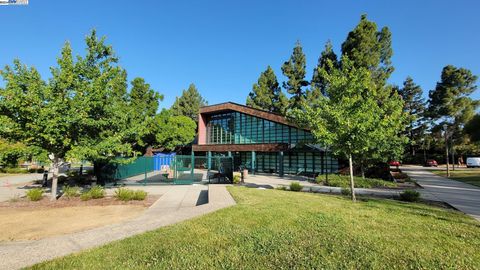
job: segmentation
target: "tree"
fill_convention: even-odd
[[[163,100],[163,96],[152,89],[148,83],[147,84],[143,78],[135,78],[131,83],[132,87],[129,96],[129,128],[127,132],[134,150],[137,152],[144,153],[147,147],[153,145],[157,144],[156,135],[159,127],[157,124],[156,119],[157,111],[159,107],[159,103]]]
[[[358,67],[362,67],[367,68],[370,72],[374,82],[378,88],[383,88],[394,69],[391,63],[391,58],[393,54],[393,51],[391,47],[391,33],[387,27],[383,27],[379,32],[376,23],[369,21],[366,14],[363,14],[358,25],[349,33],[346,40],[342,45],[342,55],[347,57]]]
[[[269,65],[266,70],[260,74],[258,81],[253,86],[252,90],[247,98],[246,105],[251,107],[268,111],[276,113],[285,114],[288,105],[288,101],[286,97],[283,93],[280,87],[275,74],[272,68]]]
[[[407,127],[406,132],[409,139],[410,152],[412,156],[415,156],[415,149],[419,146],[425,132],[426,126],[423,119],[425,110],[425,102],[422,96],[423,92],[420,86],[416,85],[411,77],[407,77],[403,84],[403,87],[397,90],[400,96],[401,96],[404,102],[403,110],[410,116]]]
[[[322,70],[327,73],[331,73],[330,66],[326,63],[331,62],[332,64],[332,68],[336,70],[339,66],[339,64],[336,53],[333,50],[332,42],[328,41],[325,46],[325,48],[320,57],[317,66],[314,71],[311,83],[311,89],[307,91],[307,99],[308,103],[312,105],[315,104],[318,99],[321,95],[326,95],[327,83],[325,79],[322,75],[323,74]]]
[[[479,101],[471,99],[470,96],[477,88],[476,84],[477,76],[473,75],[470,70],[463,68],[457,68],[451,65],[448,65],[443,68],[440,82],[438,82],[434,90],[429,91],[429,99],[428,116],[434,121],[441,121],[449,123],[451,125],[457,125],[462,126],[472,118],[475,113],[475,109],[479,105]]]
[[[465,129],[464,130],[467,135],[469,135],[471,141],[474,142],[480,142],[480,114],[477,114],[465,125]]]
[[[297,42],[293,50],[293,52],[289,60],[285,62],[282,66],[282,71],[283,75],[287,77],[289,81],[283,82],[283,86],[291,96],[290,100],[289,108],[300,108],[302,103],[305,99],[305,93],[303,87],[308,86],[308,81],[305,80],[306,68],[306,59],[300,42]]]
[[[28,68],[15,59],[13,67],[8,66],[0,73],[6,82],[6,87],[0,91],[0,109],[2,113],[0,135],[7,140],[20,142],[29,147],[41,149],[50,155],[53,169],[52,190],[52,201],[57,197],[58,166],[63,159],[70,158],[94,161],[95,167],[98,173],[98,161],[112,158],[121,153],[130,153],[131,147],[125,139],[123,132],[127,123],[127,112],[126,72],[117,65],[118,60],[114,54],[112,48],[104,43],[104,38],[98,39],[94,30],[86,37],[87,53],[85,57],[78,56],[74,62],[70,45],[66,43],[57,62],[57,67],[51,68],[52,78],[46,84],[34,68]]]
[[[192,119],[196,122],[198,122],[198,117],[199,111],[201,106],[206,106],[208,103],[200,94],[193,83],[189,85],[188,90],[183,90],[181,96],[176,98],[174,103],[171,108],[173,115],[177,116],[181,115],[186,116]]]
[[[181,115],[177,116],[173,115],[172,110],[166,110],[164,109],[158,116],[156,121],[158,126],[161,127],[156,135],[157,142],[161,145],[168,150],[174,150],[176,147],[186,145],[192,142],[195,136],[196,132],[196,123],[190,118],[186,116]]]
[[[385,153],[391,145],[395,145],[402,142],[396,139],[405,118],[402,111],[402,100],[395,92],[391,91],[391,102],[386,103],[378,102],[378,98],[381,94],[374,84],[369,70],[363,67],[356,67],[354,63],[344,56],[342,60],[342,65],[340,69],[332,69],[330,74],[324,71],[322,75],[328,84],[325,96],[321,96],[316,107],[306,105],[303,110],[296,109],[291,114],[294,119],[300,119],[299,123],[307,124],[318,142],[327,146],[336,154],[347,157],[349,161],[350,177],[350,185],[353,201],[355,201],[355,196],[353,172],[353,156],[374,152],[378,155]],[[333,68],[333,62],[327,63]]]

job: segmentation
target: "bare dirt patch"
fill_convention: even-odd
[[[4,202],[0,203],[0,241],[35,240],[47,237],[72,233],[107,225],[121,222],[138,216],[159,198],[156,196],[148,196],[145,201],[137,201],[123,202],[110,197],[99,199],[86,201],[82,201],[78,198],[68,199],[60,199],[55,202],[51,202],[48,197],[36,202],[32,202],[25,199],[21,199],[16,202]]]

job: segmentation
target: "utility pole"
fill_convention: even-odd
[[[450,177],[449,163],[449,159],[448,142],[448,137],[447,124],[444,124],[443,126],[444,130],[445,142],[446,160],[447,177]]]

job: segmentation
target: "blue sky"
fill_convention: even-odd
[[[143,77],[159,92],[166,95],[162,107],[170,107],[176,96],[192,82],[196,84],[202,95],[212,104],[228,101],[243,103],[260,73],[270,64],[275,70],[280,82],[284,80],[280,68],[283,62],[288,59],[297,40],[301,41],[307,58],[308,80],[327,39],[331,40],[337,53],[350,30],[356,26],[361,14],[365,13],[381,27],[388,26],[393,34],[393,63],[395,71],[390,79],[390,83],[401,84],[406,76],[411,75],[427,94],[439,80],[442,67],[449,64],[467,68],[480,76],[480,38],[479,1],[449,1],[445,0],[429,1],[198,1],[126,1],[91,0],[74,1],[30,0],[29,6],[0,6],[0,19],[2,26],[0,53],[0,67],[10,64],[15,57],[27,64],[35,66],[46,79],[50,76],[49,67],[53,65],[65,41],[70,41],[76,53],[84,53],[84,37],[93,28],[106,37],[120,58],[120,63],[128,72],[130,80],[138,76]],[[472,97],[480,99],[480,89]]]

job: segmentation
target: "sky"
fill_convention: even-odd
[[[93,29],[105,37],[120,58],[120,65],[127,70],[129,80],[141,76],[157,91],[166,96],[160,107],[170,107],[173,102],[190,83],[194,83],[210,105],[230,101],[244,104],[247,96],[260,74],[269,64],[274,69],[281,84],[285,79],[281,72],[281,66],[290,56],[297,40],[301,42],[307,58],[307,79],[311,79],[313,69],[327,40],[331,41],[337,54],[348,33],[358,24],[361,14],[365,14],[380,27],[387,26],[392,33],[394,55],[392,59],[395,70],[390,79],[390,83],[400,85],[408,75],[423,88],[426,97],[440,78],[442,68],[449,64],[470,69],[475,75],[480,75],[480,22],[478,14],[480,1],[451,1],[445,0],[399,1],[301,1],[249,1],[147,1],[89,0],[77,1],[45,0],[30,0],[28,6],[0,6],[1,35],[0,60],[1,68],[18,58],[27,65],[36,67],[45,79],[50,78],[50,67],[55,65],[62,46],[67,40],[71,43],[75,54],[85,54],[84,37]],[[472,95],[480,100],[480,89]]]

